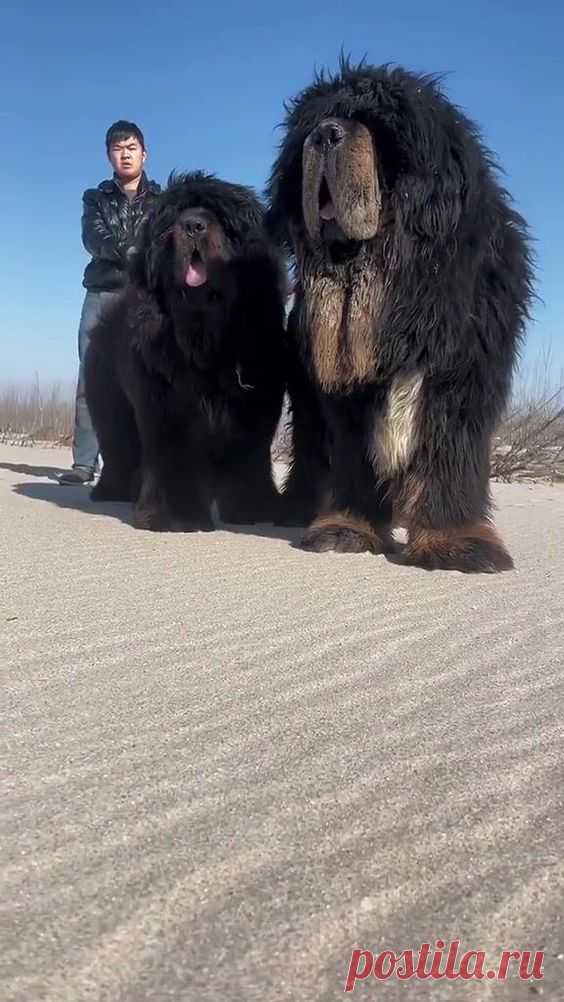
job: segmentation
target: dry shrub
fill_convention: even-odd
[[[564,480],[564,373],[555,383],[549,350],[543,354],[533,369],[517,384],[510,409],[499,428],[493,444],[491,474],[494,479],[506,481],[548,479],[552,481]],[[72,393],[59,382],[55,382],[47,389],[42,389],[36,374],[34,383],[26,387],[10,386],[0,389],[0,444],[32,445],[38,442],[71,444],[74,416],[74,401]],[[290,455],[292,440],[291,414],[287,396],[272,447],[272,456],[275,461],[287,461]]]
[[[492,455],[491,474],[494,479],[505,481],[547,479],[552,481],[564,480],[564,384],[552,393],[536,398],[522,400],[515,403],[502,424],[496,437]]]
[[[65,390],[61,382],[55,382],[47,389],[42,389],[37,375],[33,384],[28,386],[8,386],[0,390],[0,440],[1,444],[22,445],[32,445],[38,442],[65,444],[71,442],[74,416],[74,402],[70,393]]]

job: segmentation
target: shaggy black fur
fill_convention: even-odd
[[[331,497],[323,518],[306,533],[303,546],[316,550],[384,549],[394,509],[410,530],[405,562],[470,571],[503,570],[513,563],[491,526],[488,481],[491,436],[507,401],[532,294],[532,270],[526,225],[497,178],[497,169],[474,124],[442,94],[435,79],[396,68],[351,65],[343,60],[337,76],[320,76],[289,105],[283,142],[270,178],[267,223],[272,234],[295,255],[298,284],[290,327],[301,348],[305,367],[318,390],[320,406],[331,437]],[[331,222],[312,235],[303,216],[307,194],[302,157],[307,139],[322,149],[323,136],[314,130],[327,121],[333,131],[326,142],[340,143],[339,122],[364,124],[371,135],[381,203],[378,230],[370,239],[352,240]],[[330,386],[322,379],[313,353],[312,314],[319,289],[327,286],[344,294],[338,361],[349,352],[355,335],[347,303],[366,297],[370,328],[369,343],[361,348],[370,361],[369,371]],[[346,512],[375,529],[372,547],[331,524],[331,513]],[[330,195],[324,180],[316,212]],[[339,193],[337,171],[334,192]]]
[[[292,370],[303,381],[287,350],[284,329],[285,273],[279,256],[262,233],[263,209],[251,190],[198,172],[172,177],[146,220],[138,249],[132,260],[128,286],[120,302],[109,311],[93,334],[86,361],[86,395],[104,462],[101,479],[91,493],[94,500],[135,501],[134,523],[140,528],[157,529],[212,529],[211,502],[216,498],[223,521],[241,523],[286,519],[271,474],[270,449],[287,386],[299,414],[302,403],[291,379]],[[298,455],[285,499],[293,504],[291,516],[298,522],[309,516],[301,504],[311,491]]]

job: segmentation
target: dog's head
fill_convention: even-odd
[[[166,189],[158,198],[147,217],[141,231],[140,239],[131,259],[131,272],[133,280],[169,305],[171,300],[189,307],[210,304],[229,297],[233,290],[228,263],[237,256],[250,236],[262,222],[263,211],[258,199],[250,189],[218,179],[201,171],[182,175],[171,175]]]
[[[337,76],[321,75],[288,105],[283,141],[266,190],[271,204],[266,221],[272,236],[302,257],[310,252],[320,254],[328,261],[353,257],[392,228],[418,238],[439,241],[453,236],[466,203],[479,188],[479,176],[484,164],[483,153],[475,128],[441,93],[435,80],[395,68],[351,65],[343,59]]]

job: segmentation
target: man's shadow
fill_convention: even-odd
[[[34,476],[48,479],[53,481],[57,481],[59,476],[63,471],[65,467],[32,466],[25,464],[20,464],[5,462],[0,462],[0,468],[12,472],[28,476]]]
[[[116,519],[133,528],[133,506],[127,502],[93,502],[89,496],[90,487],[53,484],[34,484],[22,483],[14,486],[13,490],[15,494],[33,500],[47,502],[61,508],[79,510],[88,515],[101,515]],[[260,523],[244,525],[224,523],[215,517],[216,530],[226,532],[284,540],[297,547],[304,531],[305,526],[279,526],[269,523]],[[137,533],[151,531],[135,529]]]

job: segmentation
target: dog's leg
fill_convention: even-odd
[[[212,531],[214,527],[211,515],[212,487],[208,439],[199,436],[195,426],[191,429],[185,430],[181,444],[168,459],[168,469],[164,474],[164,479],[167,484],[167,499],[173,519],[175,529],[183,531]]]
[[[166,403],[151,407],[148,400],[149,406],[138,408],[138,423],[140,430],[143,456],[140,491],[134,513],[134,523],[137,527],[155,530],[210,531],[213,527],[209,487],[206,482],[204,448],[202,442],[198,441],[196,419],[191,433],[186,432],[186,421],[175,425],[168,420]]]
[[[183,464],[175,455],[174,464],[161,453],[158,460],[146,457],[143,465],[141,487],[134,513],[134,522],[136,527],[158,531],[211,531],[214,527],[212,522],[210,497],[196,471],[187,464]]]
[[[237,442],[228,442],[226,449],[227,456],[219,472],[218,503],[220,517],[225,523],[242,524],[250,524],[276,521],[280,497],[273,480],[271,454],[272,429],[270,425],[266,428],[259,428],[257,433],[242,438]]]
[[[354,553],[369,551],[375,553],[388,552],[395,549],[391,530],[392,508],[388,484],[377,480],[369,456],[370,424],[368,407],[329,397],[325,408],[329,429],[330,467],[328,494],[324,506],[304,535],[301,546],[305,549],[315,552],[331,551]]]
[[[513,560],[492,524],[489,488],[490,453],[491,440],[489,428],[480,411],[486,405],[479,400],[455,400],[455,391],[451,389],[447,395],[436,395],[427,400],[421,422],[420,439],[409,468],[403,479],[400,495],[404,523],[408,529],[408,543],[401,557],[402,562],[430,569],[458,570],[467,573],[504,571],[513,568]],[[471,423],[469,416],[474,414],[477,418]]]
[[[322,414],[317,391],[298,355],[296,346],[297,336],[289,325],[288,369],[287,384],[291,417],[291,450],[288,473],[280,501],[278,523],[284,525],[308,525],[319,511],[328,486],[329,462],[326,427]]]
[[[136,528],[156,531],[167,531],[173,528],[172,517],[167,502],[159,469],[157,464],[145,459],[142,466],[140,492],[134,510],[133,521]]]

